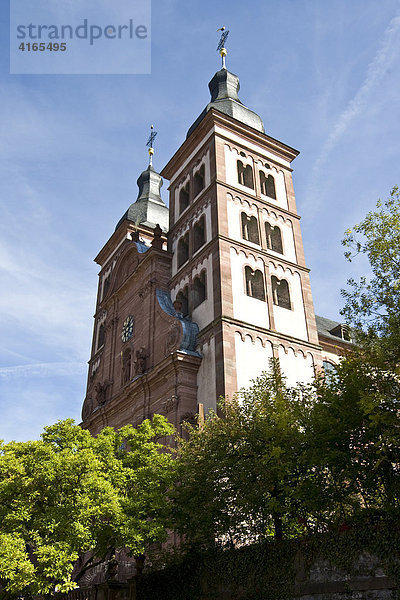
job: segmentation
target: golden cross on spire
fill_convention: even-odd
[[[227,51],[225,47],[225,43],[229,33],[229,29],[228,31],[224,25],[223,27],[219,28],[216,32],[221,31],[221,35],[217,48],[217,52],[218,50],[220,54],[222,59],[222,69],[226,69],[226,60]]]
[[[154,154],[154,152],[153,143],[158,131],[154,131],[154,127],[155,126],[151,125],[151,131],[150,135],[146,144],[149,148],[148,152],[149,154],[149,166],[152,166],[152,158]]]

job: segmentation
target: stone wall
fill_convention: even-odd
[[[196,559],[169,567],[160,571],[146,573],[139,579],[136,594],[131,600],[303,600],[396,600],[398,587],[395,580],[386,573],[381,561],[366,552],[359,555],[357,559],[353,560],[347,569],[336,565],[322,557],[314,558],[311,563],[301,551],[296,551],[288,561],[279,551],[274,557],[266,553],[263,560],[258,562],[250,549],[242,549],[226,561],[210,556]]]

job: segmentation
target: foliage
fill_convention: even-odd
[[[384,513],[398,519],[400,506],[400,426],[398,418],[400,403],[400,378],[395,372],[376,367],[375,362],[368,362],[365,356],[354,353],[345,358],[337,368],[336,374],[329,382],[319,379],[316,383],[316,397],[310,421],[307,461],[319,473],[321,492],[328,501],[330,509],[326,514],[332,523],[345,523],[362,514]]]
[[[173,428],[162,416],[155,415],[152,421],[146,420],[136,429],[128,425],[116,432],[111,428],[106,428],[95,438],[68,419],[46,428],[39,441],[15,442],[0,445],[0,580],[3,598],[21,592],[32,594],[62,592],[72,589],[83,573],[98,560],[107,558],[115,547],[128,547],[134,555],[143,552],[145,544],[166,539],[166,519],[164,493],[170,483],[173,467],[172,453],[155,440],[173,433]],[[74,562],[86,552],[86,563],[80,561],[80,572],[74,571]]]
[[[332,575],[337,567],[344,573],[343,580],[348,582],[348,576],[365,578],[371,576],[379,565],[388,576],[400,582],[399,556],[400,538],[399,523],[382,514],[380,518],[364,518],[356,520],[351,529],[344,531],[334,531],[281,541],[272,540],[236,549],[215,548],[206,550],[195,548],[183,555],[168,558],[164,568],[149,569],[139,581],[138,600],[199,600],[203,598],[218,600],[225,598],[253,600],[289,600],[300,595],[307,596],[310,592],[296,588],[296,584],[307,584],[310,580],[310,569],[321,561],[328,583],[326,591],[329,596],[330,574],[327,560],[332,567]]]
[[[305,450],[307,425],[312,404],[311,390],[288,390],[282,380],[277,362],[273,362],[273,373],[259,378],[250,390],[241,392],[237,397],[222,403],[220,407],[221,415],[212,413],[200,430],[189,426],[189,438],[181,442],[178,457],[178,475],[180,482],[175,491],[174,500],[176,528],[191,543],[212,547],[215,541],[224,546],[236,546],[246,543],[253,543],[274,535],[278,539],[301,532],[303,496],[312,495],[314,476],[302,459]]]
[[[235,398],[220,405],[221,415],[211,414],[201,429],[189,427],[187,440],[182,440],[177,460],[179,484],[174,491],[172,501],[176,528],[190,546],[215,547],[238,547],[272,538],[281,539],[345,528],[361,515],[388,514],[395,520],[399,515],[400,430],[398,421],[400,390],[400,379],[394,372],[378,369],[355,354],[346,358],[329,381],[319,376],[312,386],[287,389],[279,372],[278,362],[273,362],[273,372],[257,379],[252,387]]]
[[[348,249],[344,254],[350,262],[359,254],[365,255],[368,259],[371,271],[371,277],[364,276],[358,281],[352,279],[348,280],[349,289],[341,290],[346,302],[342,312],[348,323],[354,327],[359,344],[382,363],[398,364],[400,356],[400,194],[398,187],[394,187],[388,199],[383,202],[379,200],[377,204],[377,210],[369,212],[361,223],[346,232],[342,244]]]

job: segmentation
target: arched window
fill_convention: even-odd
[[[181,266],[188,260],[189,256],[189,240],[188,233],[180,239],[178,243],[177,254],[177,260],[178,268]]]
[[[132,349],[128,348],[124,351],[122,358],[122,385],[126,384],[131,378],[131,367],[132,359],[131,350]]]
[[[246,294],[249,296],[255,298],[259,300],[265,301],[265,295],[264,278],[262,272],[259,270],[254,270],[247,266],[245,268]]]
[[[323,362],[323,368],[326,374],[327,373],[333,373],[336,371],[336,367],[332,362],[325,360]]]
[[[267,244],[267,248],[273,251],[283,254],[283,248],[281,231],[278,226],[273,227],[268,223],[266,221],[265,226]]]
[[[204,269],[200,274],[200,275],[195,277],[193,281],[192,296],[193,302],[192,300],[192,305],[193,309],[200,305],[201,303],[205,301],[206,297],[206,272]]]
[[[249,216],[244,212],[241,213],[242,234],[242,238],[256,244],[259,244],[259,239],[258,222],[256,216]]]
[[[194,173],[193,180],[194,197],[196,197],[203,189],[205,185],[205,173],[204,164]]]
[[[289,286],[287,280],[284,279],[280,280],[276,277],[272,275],[272,285],[273,303],[278,306],[283,307],[281,308],[291,309],[291,303],[290,299]]]
[[[197,251],[200,247],[204,245],[206,237],[205,234],[205,219],[204,215],[194,224],[193,231],[193,252]]]
[[[105,298],[109,289],[111,281],[111,273],[109,273],[104,279],[103,285],[103,289],[102,298]]]
[[[181,213],[189,206],[190,196],[190,184],[188,181],[187,184],[183,187],[181,189],[179,193],[179,213]]]
[[[254,189],[253,168],[249,165],[245,165],[238,159],[237,164],[238,182],[242,185]]]
[[[177,311],[183,313],[183,317],[188,315],[188,288],[186,285],[184,289],[179,291],[176,297],[175,303],[180,303],[180,310]]]
[[[329,383],[332,379],[336,371],[336,367],[332,362],[325,360],[323,362],[323,367],[326,381]]]
[[[263,173],[265,172],[260,171],[260,181],[261,193],[274,199],[276,199],[276,194],[274,177],[271,174],[267,176]]]
[[[101,323],[98,330],[98,334],[97,349],[101,348],[104,345],[105,341],[105,334],[106,330],[105,327],[105,323]]]

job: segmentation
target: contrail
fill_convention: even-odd
[[[382,42],[378,51],[368,66],[365,80],[345,109],[338,118],[328,137],[323,145],[320,153],[312,169],[311,179],[306,196],[315,202],[317,187],[317,182],[322,166],[327,159],[329,154],[340,138],[345,132],[351,122],[361,111],[366,102],[368,95],[372,89],[376,87],[387,71],[397,54],[393,49],[397,34],[400,28],[400,16],[396,15],[391,20],[383,36]]]
[[[81,362],[64,362],[42,363],[38,363],[5,367],[0,368],[0,378],[21,377],[44,377],[58,375],[73,375],[86,372],[86,366],[84,362]]]

